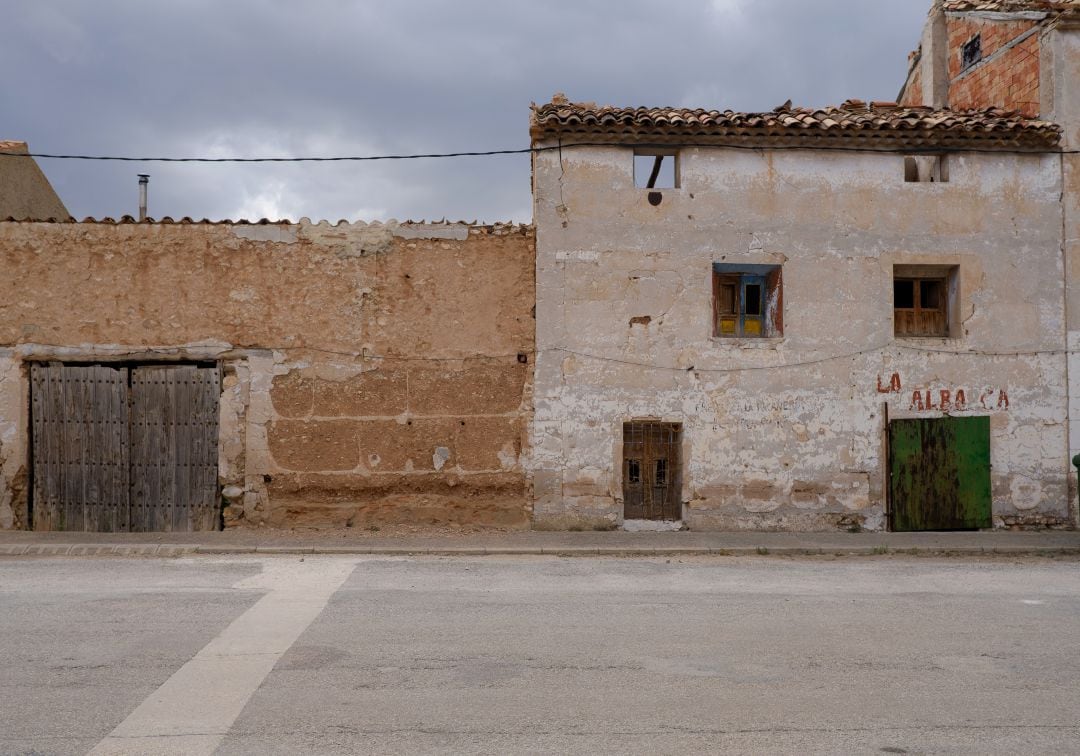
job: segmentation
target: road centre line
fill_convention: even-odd
[[[304,560],[279,557],[260,560],[264,570],[258,575],[238,582],[233,588],[244,590],[267,590],[266,594],[222,631],[145,700],[89,753],[93,756],[115,756],[131,754],[213,754],[246,705],[278,661],[320,613],[356,567],[357,559],[311,558]]]

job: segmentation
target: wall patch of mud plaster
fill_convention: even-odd
[[[885,527],[884,404],[892,418],[977,413],[991,415],[993,512],[998,527],[1015,521],[1060,523],[1069,521],[1063,298],[1061,260],[1061,172],[1057,156],[951,155],[949,184],[905,184],[901,156],[815,152],[748,153],[720,148],[684,148],[679,152],[681,187],[665,190],[664,204],[653,208],[633,183],[633,150],[612,145],[536,155],[537,288],[538,292],[535,412],[531,433],[536,522],[542,526],[609,526],[622,520],[621,425],[630,419],[651,418],[683,424],[683,518],[692,529],[822,530]],[[774,339],[712,337],[712,264],[782,265],[784,334]],[[954,339],[895,339],[891,304],[893,265],[958,266],[960,321]],[[890,393],[891,375],[900,375],[904,391]],[[1010,219],[1028,218],[1021,238]],[[997,357],[982,352],[1042,353]]]
[[[19,362],[11,349],[0,348],[0,529],[22,528],[26,526],[27,514],[26,498],[27,480],[26,427],[27,412],[24,406],[23,381]]]
[[[0,223],[0,255],[11,274],[0,283],[0,346],[0,385],[0,528],[24,527],[27,446],[25,358],[42,356],[42,343],[61,344],[57,359],[171,359],[193,350],[206,358],[209,343],[224,369],[220,407],[219,482],[226,497],[225,525],[374,525],[387,522],[448,522],[526,525],[530,511],[523,459],[531,404],[531,365],[519,363],[516,355],[533,353],[534,234],[528,226],[446,224],[338,224],[301,222],[292,225],[51,223]]]

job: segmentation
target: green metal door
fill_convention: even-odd
[[[890,523],[892,531],[971,530],[991,527],[990,436],[989,416],[891,420],[889,424]]]

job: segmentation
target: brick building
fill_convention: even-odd
[[[1080,6],[1073,0],[936,0],[929,16],[920,45],[909,57],[908,77],[897,99],[901,105],[943,107],[959,110],[997,107],[1035,117],[1052,109],[1053,89],[1059,85],[1052,77],[1063,74],[1062,65],[1068,66],[1068,56],[1060,47],[1062,31],[1075,23],[1080,14]]]

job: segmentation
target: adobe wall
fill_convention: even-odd
[[[26,156],[30,149],[24,141],[0,140],[0,220],[8,218],[45,220],[49,219],[68,220],[70,214],[33,157]]]
[[[1068,525],[1072,518],[1069,486],[1060,160],[1058,155],[950,154],[948,183],[904,183],[903,155],[689,148],[681,152],[681,188],[664,190],[656,207],[634,186],[632,149],[614,146],[545,152],[535,156],[535,216],[537,227],[537,365],[532,435],[536,525],[552,527],[608,527],[622,520],[622,423],[639,418],[683,423],[683,518],[692,528],[817,530],[885,527],[884,411],[892,418],[974,414],[990,416],[994,525]],[[779,339],[713,338],[711,324],[711,268],[715,262],[783,265],[784,333]],[[957,338],[896,339],[893,335],[892,280],[894,264],[957,265],[960,271]]]
[[[225,524],[368,526],[392,522],[451,522],[526,525],[530,509],[523,459],[531,403],[534,237],[531,227],[451,224],[211,224],[7,223],[0,227],[0,413],[0,528],[26,528],[28,359],[141,360],[217,359],[225,370],[221,405],[220,482],[226,495]]]

